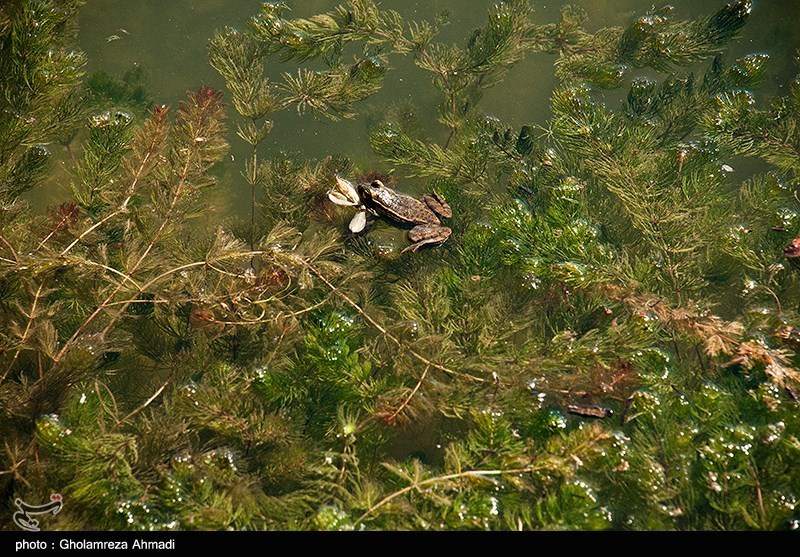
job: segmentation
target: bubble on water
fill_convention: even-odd
[[[783,207],[777,211],[777,215],[780,220],[780,224],[785,228],[791,228],[797,220],[798,214],[796,211],[786,207]]]
[[[784,422],[780,421],[772,424],[768,424],[765,429],[766,434],[763,440],[763,444],[772,444],[781,439],[784,431],[786,427]]]
[[[522,276],[523,281],[523,285],[530,289],[534,290],[538,289],[541,285],[541,279],[532,273],[524,273]]]
[[[262,381],[265,379],[268,373],[268,368],[265,366],[259,366],[254,369],[254,374],[257,380]]]
[[[758,283],[754,280],[748,277],[743,280],[743,286],[742,295],[745,296],[749,294],[758,287]]]

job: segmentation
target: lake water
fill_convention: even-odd
[[[186,92],[204,85],[225,90],[224,82],[208,61],[207,43],[215,31],[226,26],[242,28],[262,4],[257,0],[128,0],[89,0],[81,12],[80,45],[89,57],[89,72],[100,70],[119,75],[137,65],[148,75],[149,92],[155,102],[174,105],[185,97]],[[335,153],[347,155],[360,167],[385,170],[369,148],[369,131],[393,101],[410,100],[424,121],[431,121],[441,97],[431,84],[429,75],[408,60],[393,56],[390,63],[395,64],[380,92],[356,107],[360,115],[352,120],[333,123],[295,114],[292,110],[276,113],[273,131],[262,147],[265,151],[289,150],[310,158],[320,158]],[[800,3],[796,0],[754,0],[751,17],[740,38],[727,50],[729,59],[754,52],[767,52],[771,58],[769,76],[759,91],[759,100],[779,93],[798,71],[795,58],[800,41]],[[530,53],[499,86],[489,90],[482,102],[486,112],[518,128],[524,124],[543,124],[548,116],[548,100],[556,81],[552,67],[554,56]],[[449,24],[444,27],[437,41],[462,45],[472,30],[481,25],[493,0],[383,0],[381,7],[396,10],[407,19],[432,21],[440,12],[449,11]],[[570,2],[560,1],[532,2],[534,23],[556,23],[564,3],[576,4],[589,14],[588,30],[625,25],[654,6],[647,0],[581,0]],[[242,141],[231,132],[232,162],[214,204],[222,213],[245,211],[248,195],[238,175],[247,152]],[[673,0],[675,18],[688,19],[708,15],[723,6],[725,2],[698,2],[694,0]],[[341,2],[332,0],[286,1],[294,17],[307,17],[333,8]],[[445,142],[447,131],[440,126],[431,126],[431,138]],[[277,64],[268,72],[275,78],[290,67]]]
[[[12,315],[12,333],[0,335],[0,394],[25,410],[0,423],[13,429],[4,448],[10,459],[20,438],[32,448],[12,464],[0,459],[1,482],[18,482],[10,477],[22,464],[39,467],[40,447],[45,471],[66,481],[55,487],[75,499],[78,511],[62,524],[162,525],[147,516],[151,496],[157,510],[171,520],[185,511],[180,520],[194,528],[240,525],[195,521],[195,504],[212,518],[231,501],[230,508],[263,501],[242,496],[283,494],[295,488],[278,485],[285,477],[294,481],[295,465],[304,482],[326,461],[326,473],[337,476],[337,494],[346,476],[356,476],[360,461],[377,470],[381,462],[415,458],[448,474],[435,481],[457,477],[478,485],[489,477],[509,473],[508,486],[536,486],[519,501],[539,500],[540,508],[523,509],[548,514],[551,502],[549,486],[562,483],[556,495],[570,508],[597,511],[597,523],[585,515],[554,515],[540,521],[553,527],[607,527],[614,515],[614,525],[652,530],[662,526],[728,528],[728,524],[762,528],[798,528],[798,390],[789,388],[799,367],[798,289],[785,246],[800,235],[800,213],[782,206],[767,218],[753,210],[710,205],[736,191],[758,163],[713,159],[699,164],[695,175],[682,179],[683,159],[694,163],[683,144],[671,142],[667,158],[674,152],[676,169],[664,172],[665,219],[641,217],[640,229],[653,228],[625,239],[626,230],[614,230],[616,220],[640,218],[612,209],[607,219],[596,196],[578,200],[597,221],[590,222],[560,206],[551,223],[547,211],[559,203],[577,203],[567,192],[580,190],[582,177],[597,172],[605,161],[580,150],[579,141],[565,144],[588,158],[564,167],[582,167],[570,174],[548,174],[560,161],[542,158],[535,162],[552,199],[538,205],[533,189],[526,199],[511,199],[511,194],[502,201],[508,205],[484,218],[493,209],[483,188],[478,203],[469,208],[466,195],[444,192],[453,205],[452,237],[439,251],[398,256],[404,242],[370,258],[365,247],[369,240],[344,233],[329,244],[345,248],[330,257],[315,258],[326,231],[310,227],[299,248],[264,240],[270,250],[257,274],[252,253],[239,254],[225,269],[212,266],[212,248],[195,256],[194,237],[170,244],[162,234],[173,215],[171,207],[160,228],[151,229],[144,215],[142,231],[131,225],[130,244],[117,239],[126,229],[112,221],[96,243],[80,242],[100,225],[92,224],[74,240],[59,238],[61,223],[27,255],[5,238],[30,244],[28,229],[18,227],[3,236],[3,264],[21,277],[18,294],[7,286],[1,315]],[[147,76],[147,93],[154,103],[176,105],[203,85],[222,90],[231,99],[220,76],[209,64],[208,43],[214,32],[228,26],[242,28],[260,10],[260,0],[88,0],[80,13],[79,47],[87,54],[89,74],[101,70],[117,77],[138,66]],[[370,134],[386,112],[398,100],[413,103],[431,143],[446,144],[449,130],[434,120],[441,97],[428,75],[408,58],[390,57],[391,70],[381,91],[356,107],[359,116],[341,122],[317,121],[292,109],[276,113],[273,130],[258,152],[260,161],[278,151],[296,152],[306,160],[345,154],[360,170],[392,171],[370,148]],[[724,52],[727,62],[749,53],[765,53],[771,57],[765,81],[756,92],[757,104],[786,93],[787,86],[800,73],[800,0],[754,0],[749,23]],[[556,81],[553,55],[529,54],[481,101],[485,112],[517,130],[523,125],[545,126]],[[203,224],[231,224],[225,219],[249,216],[249,189],[241,175],[250,150],[234,133],[239,117],[229,108],[231,152],[215,172],[220,186],[210,195],[213,210],[205,212]],[[443,11],[449,11],[449,23],[436,38],[436,42],[464,44],[471,31],[484,22],[487,10],[497,0],[383,0],[381,7],[396,10],[406,19],[432,20]],[[651,0],[574,0],[589,15],[588,31],[626,25],[652,8]],[[31,193],[36,210],[68,199],[75,166],[67,159],[81,156],[79,133],[70,146],[51,147],[59,161],[46,185]],[[399,473],[374,489],[365,473],[361,500],[346,503],[363,516],[405,493],[414,498],[434,494],[411,472],[412,485]],[[718,244],[748,247],[727,232],[736,230],[743,239],[763,231],[766,240],[752,240],[765,269],[745,266],[731,272]],[[582,482],[599,471],[591,462],[585,466],[577,450],[582,446],[606,447],[601,454],[587,455],[598,462],[601,456],[614,485],[597,484],[620,500],[612,500],[608,511],[592,492],[596,488]],[[695,232],[682,224],[711,221],[699,248],[686,250],[685,266],[672,266],[670,256],[679,253],[682,244],[669,244],[659,227],[663,223],[681,240]],[[360,427],[384,420],[387,425],[405,408],[413,424],[359,446],[356,459],[354,441]],[[462,389],[460,371],[454,376],[455,391],[439,398],[433,370],[452,372],[434,360],[463,365],[464,375],[481,382],[480,390]],[[464,408],[498,426],[472,450],[465,440],[467,421],[451,418]],[[693,19],[711,15],[726,1],[698,2],[694,0],[674,0],[674,18]],[[286,1],[293,15],[301,18],[335,8],[337,0]],[[631,172],[631,180],[607,184],[609,192],[635,190],[643,199],[651,183],[645,171]],[[565,2],[531,1],[534,23],[555,23]],[[57,358],[53,368],[44,367],[59,342],[63,355],[80,345],[87,361],[72,369]],[[250,394],[254,384],[276,419],[274,423],[259,413],[263,401],[234,407],[230,414],[216,410]],[[499,486],[474,491],[487,497],[474,501],[477,515],[488,518],[499,515],[495,497]],[[710,218],[672,221],[669,209],[686,201],[687,211],[713,210]],[[120,463],[127,465],[123,451],[96,441],[117,440],[124,433],[131,442],[131,462],[142,467],[126,471]],[[444,453],[464,441],[475,469],[450,476],[452,470],[461,470],[460,452]],[[572,446],[558,445],[575,432],[592,434],[587,423],[599,424],[596,437]],[[404,191],[419,191],[428,179],[406,179],[402,168],[395,173]],[[623,266],[609,278],[599,273],[585,283],[588,266]],[[106,502],[118,496],[104,482],[119,482],[119,499],[105,509],[87,494],[102,496]],[[53,377],[53,401],[38,393],[35,382]],[[626,87],[605,93],[605,101],[616,109],[626,93]],[[319,454],[303,446],[314,435],[332,436],[313,450],[328,444]],[[275,62],[267,70],[274,80],[297,66]],[[684,281],[680,273],[703,273],[701,288]],[[354,266],[342,274],[325,278],[332,263]],[[521,470],[493,447],[512,447]],[[130,509],[144,509],[139,517],[113,523]],[[499,410],[505,406],[525,419],[511,415],[506,429]],[[49,328],[39,324],[59,312],[67,316]],[[249,528],[271,523],[259,517],[242,519]],[[258,355],[240,354],[240,343],[256,345]],[[349,416],[350,396],[358,396],[358,414]],[[126,319],[141,330],[112,330]],[[70,245],[51,257],[42,246]],[[768,197],[770,184],[762,184],[752,197]],[[199,347],[197,360],[176,357]],[[402,362],[404,354],[417,356],[413,369]],[[74,246],[74,278],[66,255]],[[542,472],[528,484],[515,477]],[[37,418],[40,438],[28,442]],[[623,498],[648,506],[624,508]],[[306,288],[304,272],[321,288]],[[564,470],[545,480],[548,466]],[[364,325],[364,338],[346,336]],[[368,406],[376,400],[394,411],[389,418],[384,407]],[[286,440],[269,428],[282,429],[286,417]],[[61,380],[72,402],[62,402]],[[40,256],[44,269],[26,263]],[[725,171],[718,183],[712,164]],[[392,234],[408,233],[385,222]],[[116,282],[121,275],[139,289]],[[41,408],[55,408],[43,417],[35,415]],[[797,188],[796,173],[785,198]],[[680,325],[695,323],[697,329],[686,332]],[[484,528],[483,524],[453,523],[464,527]],[[446,509],[464,521],[460,508]],[[750,511],[743,523],[734,513]],[[640,149],[639,135],[627,144]],[[408,402],[419,402],[420,418]],[[508,185],[492,178],[499,192]],[[107,311],[110,324],[99,334]],[[104,381],[112,404],[105,405]],[[95,437],[97,424],[110,424]],[[579,129],[594,142],[587,125]],[[598,401],[615,407],[583,405]],[[97,268],[111,272],[108,282]],[[685,295],[684,283],[697,291]],[[217,477],[202,470],[223,470]],[[203,401],[196,416],[189,411]],[[705,188],[720,199],[702,195]],[[654,277],[652,286],[639,278]],[[684,508],[698,515],[683,517]],[[651,200],[651,212],[662,207]],[[256,308],[266,308],[255,321]],[[695,66],[702,73],[710,63]]]

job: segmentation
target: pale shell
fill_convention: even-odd
[[[365,229],[366,223],[366,211],[361,210],[353,217],[349,224],[349,228],[352,233],[358,233]]]
[[[334,204],[346,206],[355,206],[360,204],[360,198],[356,189],[350,182],[336,175],[336,181],[334,185],[328,193],[328,197]]]

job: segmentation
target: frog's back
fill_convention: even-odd
[[[411,224],[438,224],[439,220],[436,216],[425,204],[418,200],[406,195],[393,192],[387,189],[382,188],[373,191],[374,202],[373,206],[376,211],[387,217],[399,222]]]

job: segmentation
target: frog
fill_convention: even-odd
[[[437,246],[445,242],[451,234],[451,229],[441,224],[441,218],[451,218],[452,210],[443,197],[434,191],[430,194],[422,194],[419,199],[398,192],[384,184],[381,180],[376,179],[369,183],[358,184],[358,193],[364,208],[371,213],[385,218],[395,223],[411,227],[408,233],[408,239],[412,243],[400,252],[415,252],[425,246]]]

